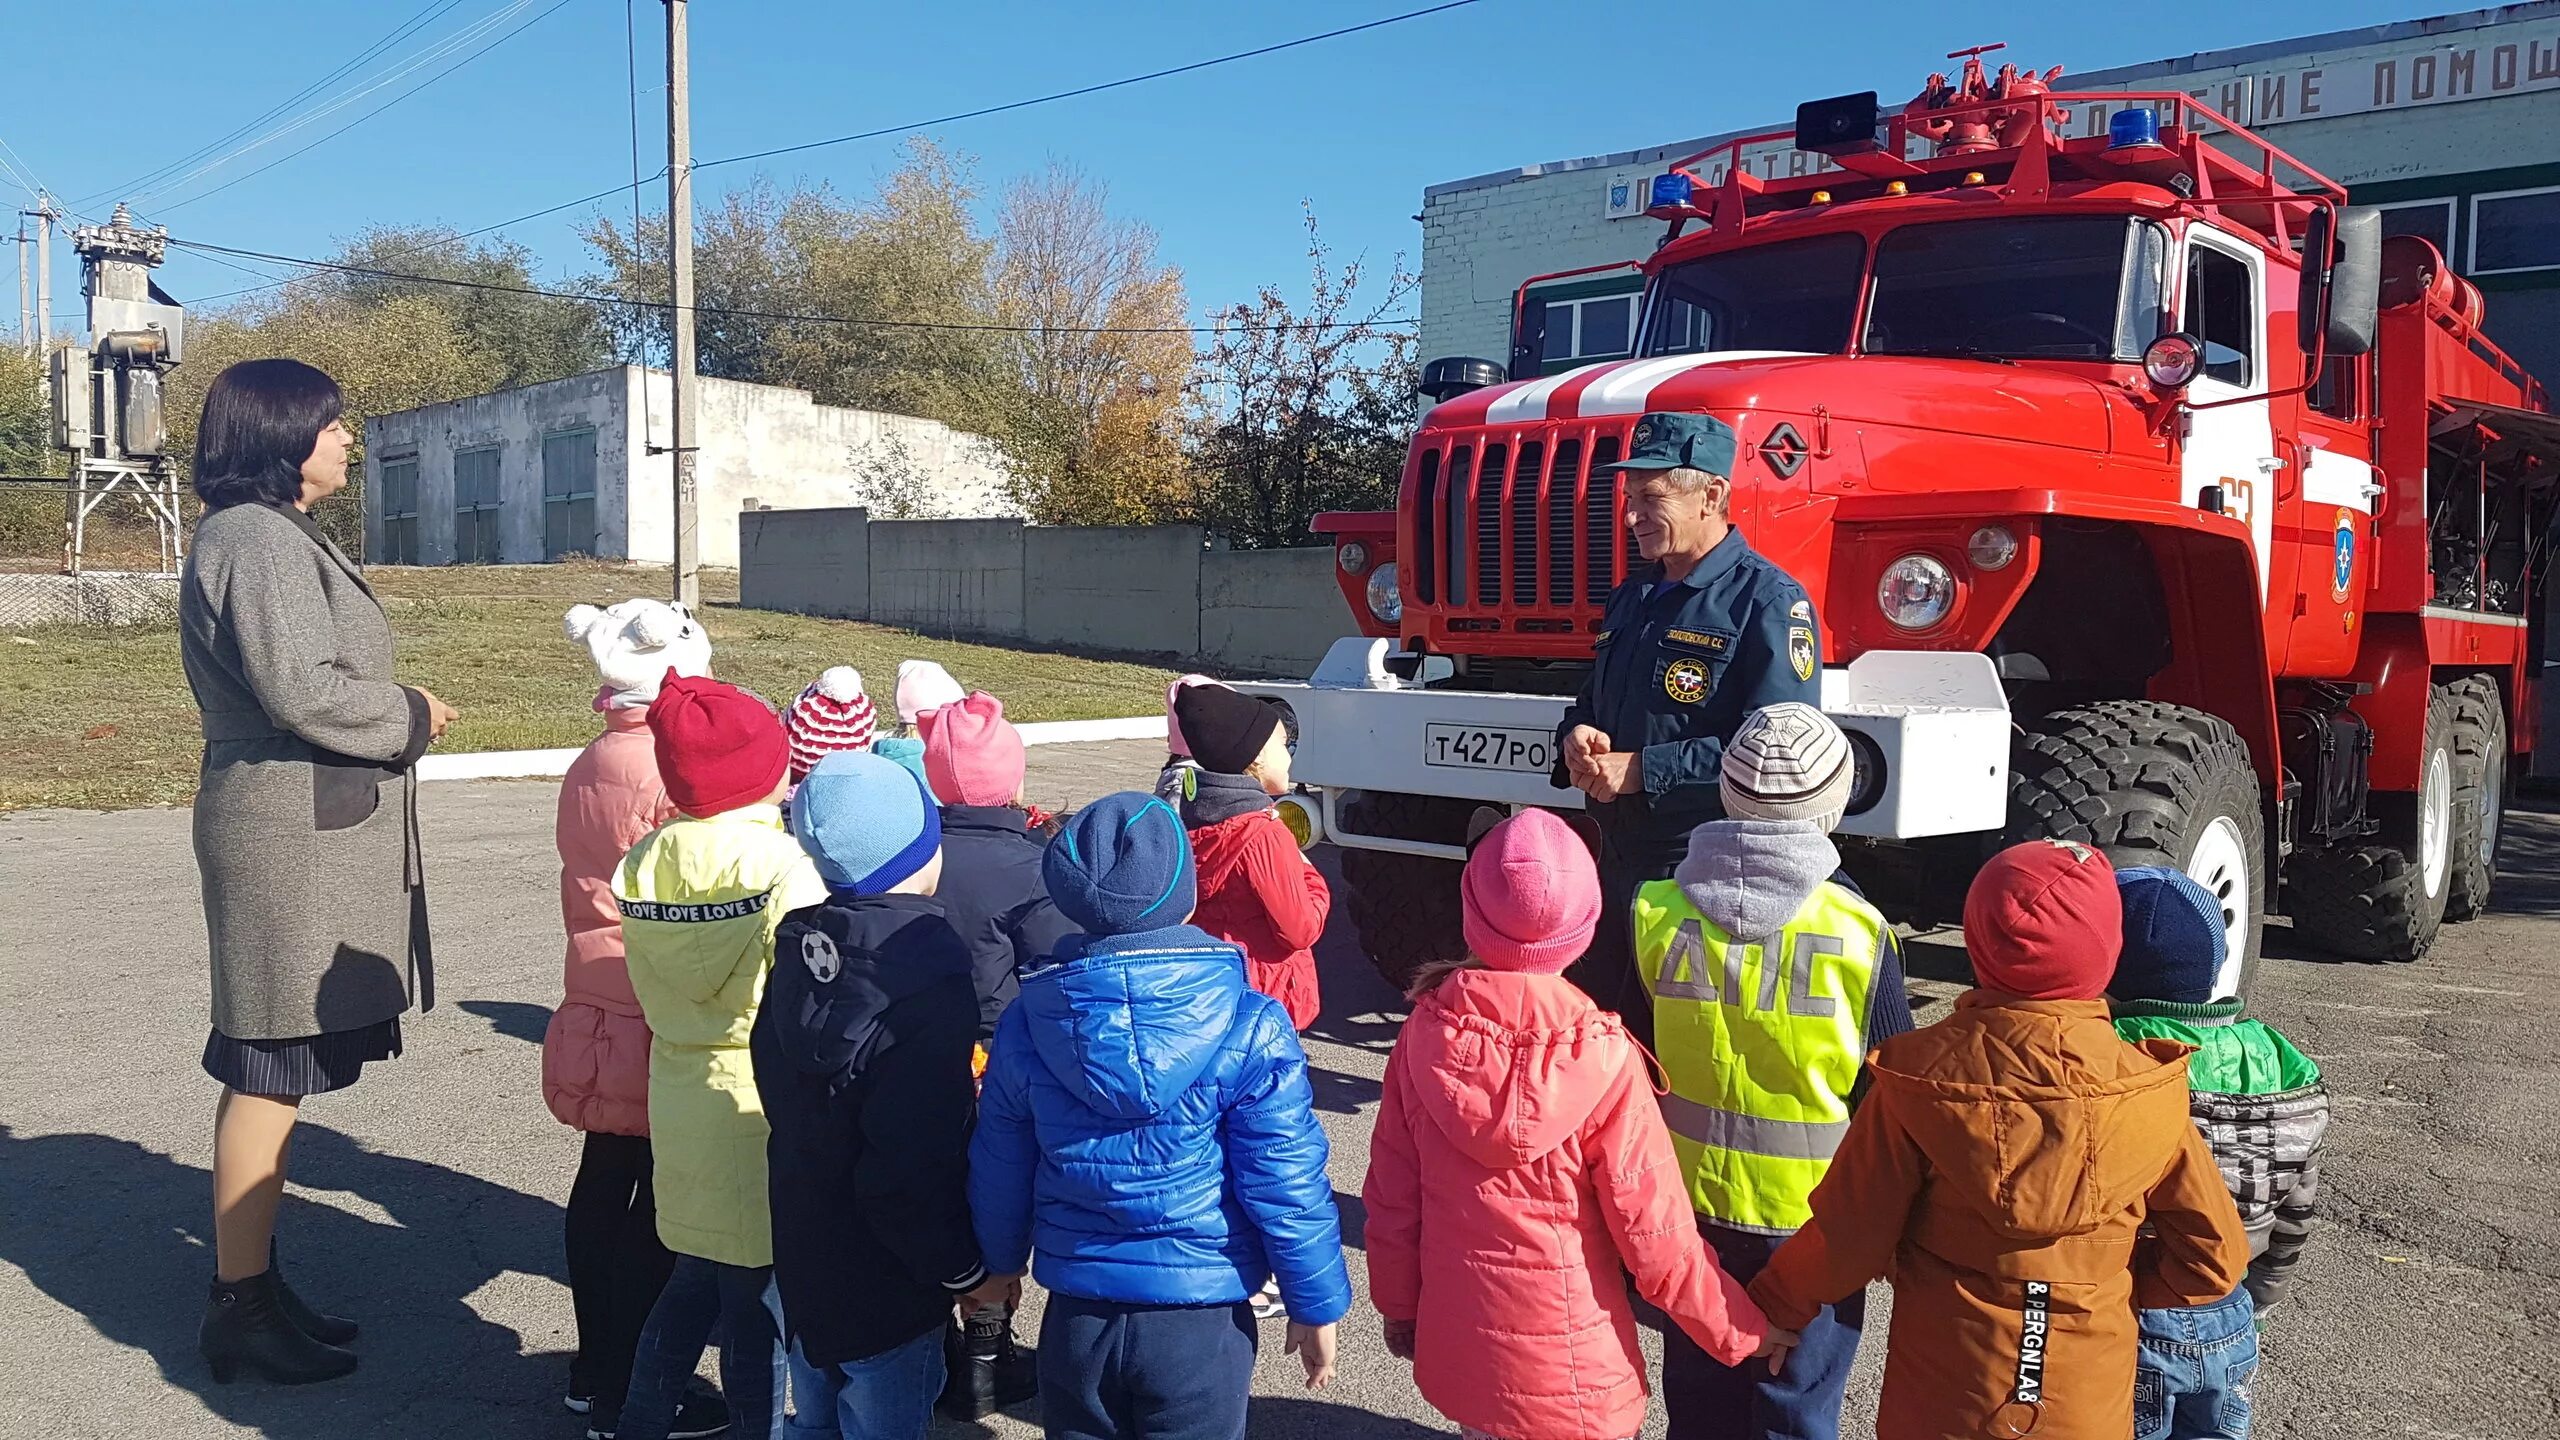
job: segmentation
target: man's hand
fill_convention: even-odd
[[[1768,1373],[1773,1376],[1780,1374],[1790,1352],[1801,1342],[1801,1333],[1770,1325],[1760,1345],[1753,1353],[1753,1358],[1767,1357]]]
[[[990,1308],[1012,1309],[1018,1304],[1023,1276],[990,1274],[978,1286],[955,1297],[955,1310],[964,1322],[972,1315]]]
[[[1305,1370],[1307,1389],[1314,1390],[1327,1387],[1334,1378],[1337,1330],[1336,1325],[1306,1326],[1293,1321],[1287,1325],[1284,1354],[1298,1356]]]
[[[1383,1323],[1384,1344],[1391,1356],[1409,1363],[1414,1359],[1417,1321],[1386,1319]]]
[[[431,692],[419,686],[418,693],[426,701],[431,739],[440,739],[452,722],[458,718],[458,711],[443,702]]]
[[[1595,801],[1605,802],[1633,793],[1642,786],[1641,752],[1621,752],[1609,751],[1592,756],[1586,772],[1576,775],[1576,787]]]
[[[1609,751],[1610,739],[1605,733],[1589,725],[1577,725],[1564,737],[1563,754],[1569,777],[1577,788],[1583,788],[1594,758]]]

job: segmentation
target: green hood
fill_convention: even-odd
[[[2192,1090],[2251,1095],[2279,1094],[2315,1084],[2320,1080],[2320,1068],[2279,1033],[2259,1021],[2241,1018],[2242,1001],[2231,1000],[2199,1005],[2152,1001],[2113,1001],[2114,1029],[2129,1044],[2155,1038],[2171,1040],[2196,1047],[2187,1067]]]

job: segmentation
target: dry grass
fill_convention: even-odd
[[[383,598],[398,640],[400,679],[428,687],[462,712],[438,748],[443,753],[582,745],[598,731],[591,704],[597,683],[584,651],[563,639],[560,617],[568,606],[664,592],[665,571],[597,562],[552,565],[373,569],[367,575]],[[36,806],[108,809],[189,801],[202,751],[197,719],[179,662],[175,630],[45,627],[0,637],[0,811]],[[1106,718],[1155,712],[1171,673],[1149,666],[924,638],[886,627],[736,608],[734,574],[705,574],[705,615],[720,676],[783,704],[828,664],[853,664],[884,710],[899,658],[937,659],[966,685],[1002,696],[1010,718],[1023,721]]]

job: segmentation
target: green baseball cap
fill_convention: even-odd
[[[1710,416],[1652,411],[1641,416],[1633,431],[1628,457],[1611,465],[1596,467],[1595,472],[1690,468],[1731,479],[1738,445],[1736,433],[1730,426]]]

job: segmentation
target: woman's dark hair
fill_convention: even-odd
[[[301,466],[313,454],[319,433],[342,414],[342,395],[335,381],[315,367],[285,357],[236,362],[216,376],[206,395],[196,441],[193,484],[197,495],[209,510],[242,503],[293,504],[301,497]]]

